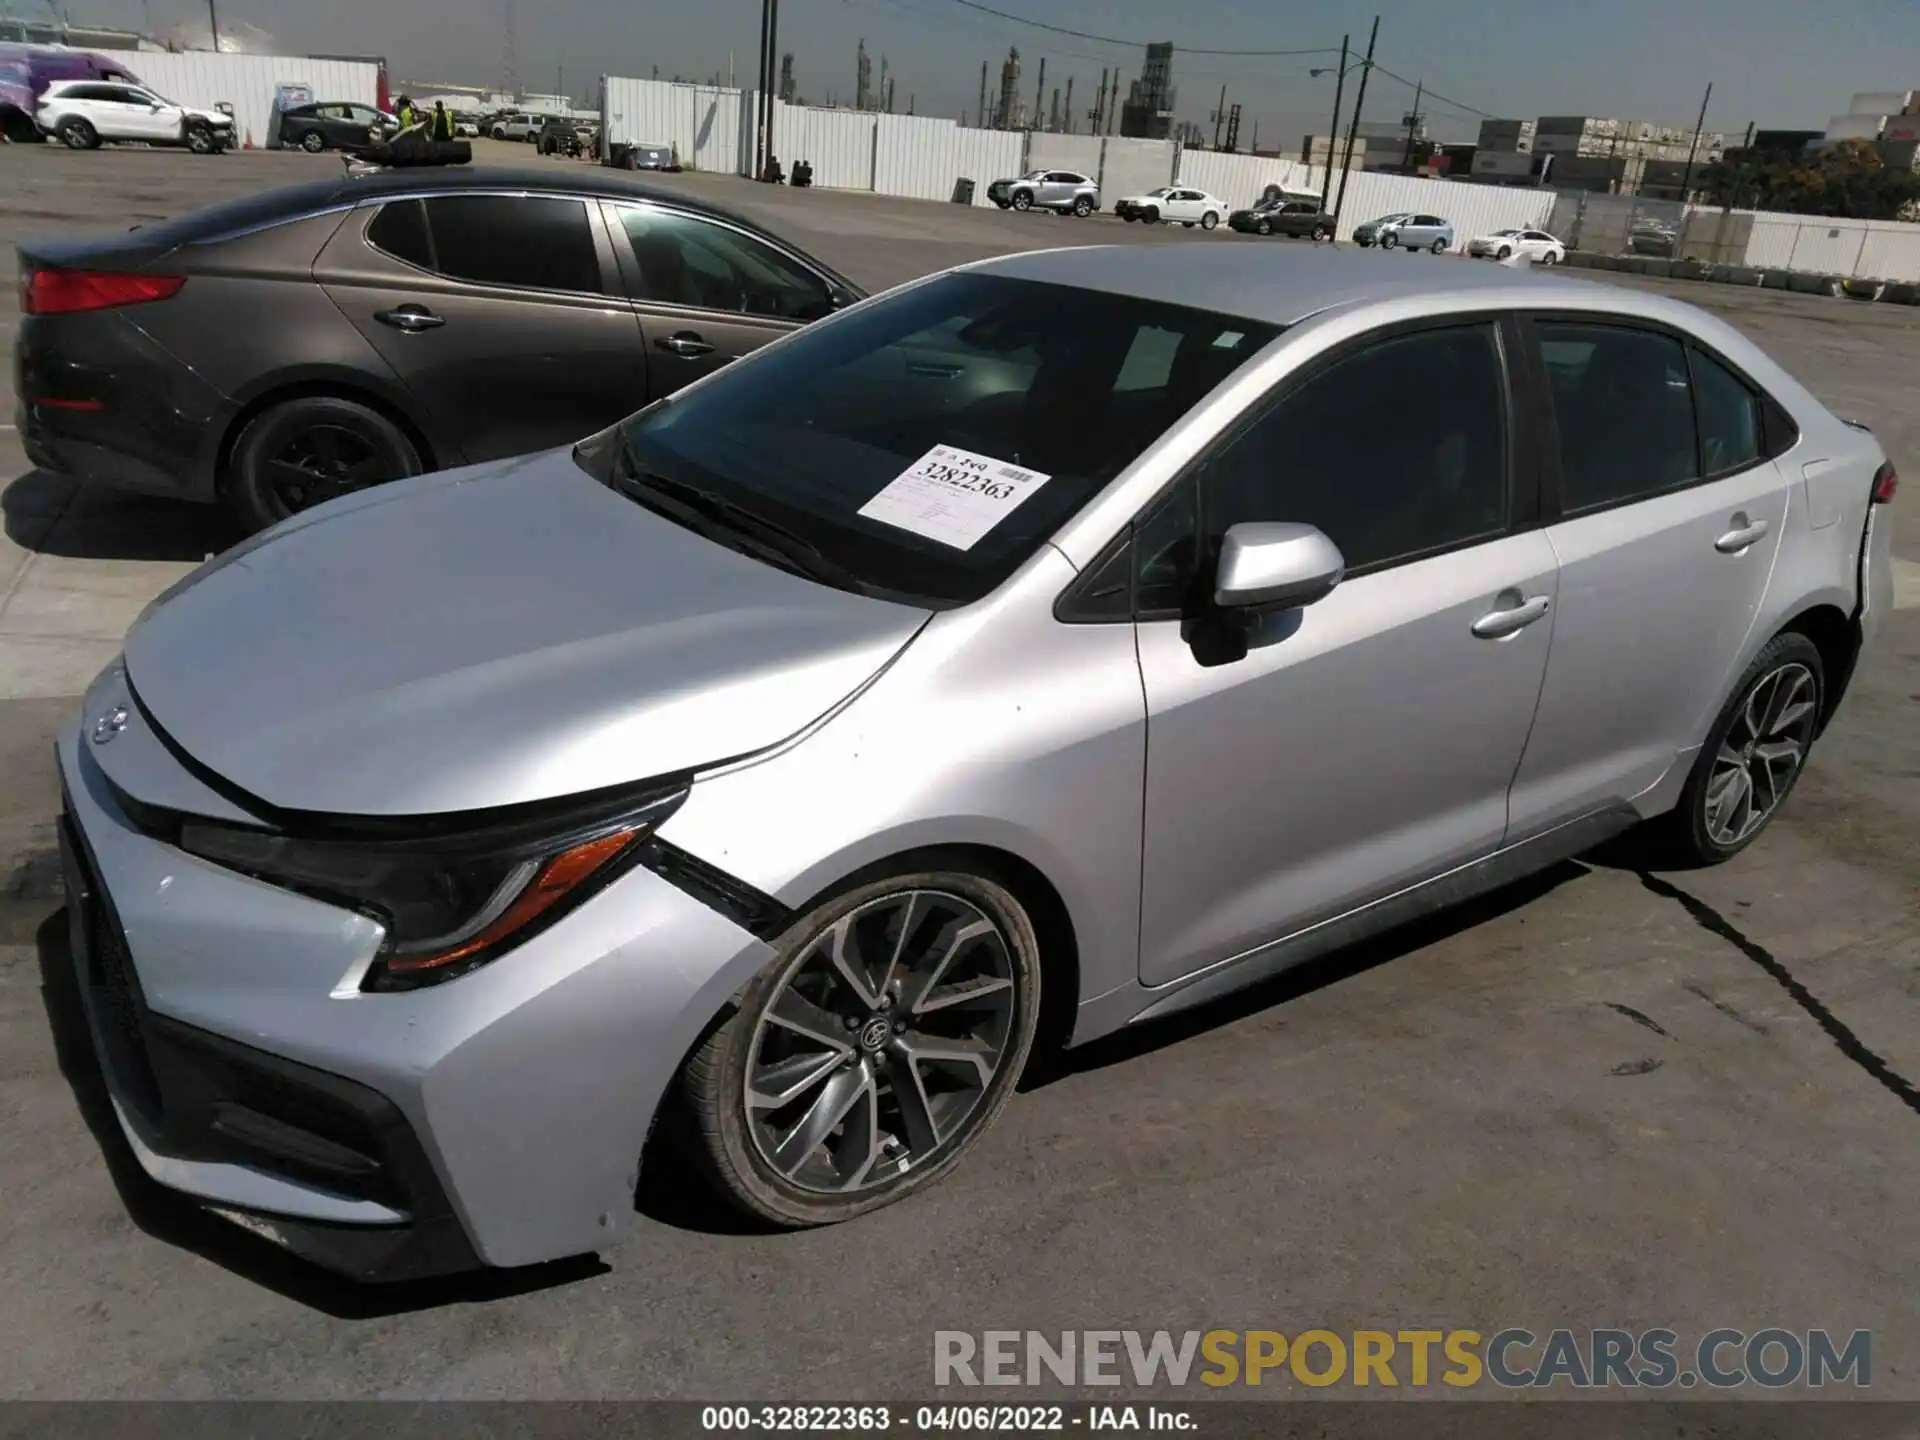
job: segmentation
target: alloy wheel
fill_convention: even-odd
[[[1704,792],[1704,818],[1708,835],[1715,844],[1725,847],[1737,846],[1768,820],[1793,784],[1813,740],[1818,716],[1818,685],[1808,667],[1794,661],[1764,674],[1751,688],[1719,745]]]
[[[979,905],[945,890],[909,890],[879,897],[838,918],[802,949],[775,986],[750,1039],[742,1100],[750,1136],[761,1160],[789,1184],[803,1190],[844,1196],[869,1191],[922,1166],[961,1143],[996,1083],[1016,1032],[1020,996],[1008,936]]]
[[[405,469],[401,460],[373,438],[343,425],[317,424],[297,429],[266,465],[268,486],[282,514],[289,515],[391,478]]]

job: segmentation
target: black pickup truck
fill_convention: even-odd
[[[1264,235],[1278,234],[1293,237],[1332,240],[1335,228],[1335,217],[1324,212],[1316,201],[1276,200],[1233,212],[1227,223],[1235,231]]]

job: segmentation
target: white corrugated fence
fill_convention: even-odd
[[[224,103],[233,109],[237,144],[264,147],[270,142],[268,129],[277,88],[282,85],[305,85],[315,100],[376,105],[378,98],[379,70],[373,63],[283,56],[196,51],[178,52],[133,52],[126,62],[145,84],[168,99],[184,105],[213,110]]]
[[[774,108],[773,150],[788,173],[800,159],[812,162],[815,186],[946,201],[961,178],[975,182],[975,206],[985,205],[989,182],[1040,167],[1076,170],[1099,178],[1103,204],[1173,182],[1205,189],[1235,208],[1253,202],[1269,185],[1318,194],[1325,172],[1290,160],[1189,150],[1158,140],[969,129],[944,119],[777,104]],[[604,124],[609,141],[671,143],[687,167],[745,174],[753,153],[754,92],[735,89],[608,76],[603,83]],[[1725,256],[1755,267],[1787,268],[1889,280],[1920,281],[1920,225],[1762,213],[1753,214],[1744,253]],[[1349,173],[1336,235],[1346,240],[1359,223],[1403,209],[1438,214],[1453,224],[1458,244],[1492,229],[1547,225],[1554,207],[1555,191],[1359,171]],[[266,60],[306,72],[267,79],[259,93],[256,135],[261,137],[274,83],[312,82],[319,97],[328,68],[366,71],[368,92],[337,97],[372,101],[373,67],[243,56],[141,57],[137,60]],[[228,98],[240,112],[241,98],[181,83],[176,97],[199,105]],[[1694,209],[1694,224],[1712,223],[1720,211]]]

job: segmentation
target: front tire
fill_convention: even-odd
[[[1270,222],[1264,219],[1259,221],[1256,227],[1256,233],[1262,236],[1270,236],[1272,233],[1272,227]]]
[[[1033,1043],[1040,1002],[1038,942],[1026,910],[1008,889],[981,874],[956,870],[913,873],[876,881],[828,901],[794,923],[775,944],[777,958],[746,988],[737,1007],[686,1062],[681,1082],[694,1121],[693,1156],[729,1201],[748,1214],[786,1229],[837,1223],[925,1190],[959,1163],[1008,1102]]]
[[[1558,263],[1558,257],[1555,252],[1551,250],[1547,250],[1542,253],[1539,259],[1538,263],[1544,266],[1550,267]]]
[[[1510,258],[1514,254],[1511,246],[1503,245],[1498,250],[1496,254],[1496,259],[1503,260]]]
[[[62,143],[71,150],[88,150],[98,148],[100,141],[97,133],[87,120],[77,117],[71,117],[62,122],[56,131]]]
[[[1219,223],[1219,217],[1217,213],[1209,211],[1204,214],[1200,223],[1203,230],[1210,231],[1216,228]]]
[[[1688,868],[1723,863],[1747,847],[1776,816],[1804,767],[1824,714],[1826,676],[1820,651],[1805,635],[1790,631],[1775,637],[1751,662],[1713,725],[1675,809],[1648,825],[1642,846],[1654,866]]]
[[[1148,207],[1142,212],[1141,219],[1143,224],[1152,225],[1159,223],[1160,219],[1160,212],[1155,207]]]
[[[1391,250],[1397,248],[1399,244],[1398,234],[1388,233],[1380,238],[1378,243],[1383,250]]]
[[[1032,208],[1033,200],[1031,194],[1024,192],[1017,192],[1012,199],[1012,208],[1020,212],[1027,212]]]
[[[313,154],[321,153],[325,147],[324,137],[318,131],[310,131],[301,137],[300,144],[301,148],[308,153]]]
[[[297,398],[273,405],[251,420],[233,443],[226,490],[228,504],[251,534],[322,502],[423,471],[422,457],[409,437],[388,417],[361,403],[338,396],[318,395]]]
[[[211,129],[203,124],[195,124],[187,127],[184,133],[184,143],[191,153],[202,155],[215,153],[218,145]]]

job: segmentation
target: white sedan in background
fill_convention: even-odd
[[[1504,260],[1518,256],[1537,264],[1552,265],[1565,262],[1566,246],[1547,232],[1535,229],[1503,229],[1471,239],[1467,253],[1472,257]]]
[[[1210,231],[1227,217],[1230,209],[1223,202],[1204,191],[1191,187],[1169,186],[1157,188],[1145,194],[1124,198],[1115,207],[1115,213],[1125,220],[1140,220],[1145,223],[1180,223],[1190,228],[1197,224]]]

